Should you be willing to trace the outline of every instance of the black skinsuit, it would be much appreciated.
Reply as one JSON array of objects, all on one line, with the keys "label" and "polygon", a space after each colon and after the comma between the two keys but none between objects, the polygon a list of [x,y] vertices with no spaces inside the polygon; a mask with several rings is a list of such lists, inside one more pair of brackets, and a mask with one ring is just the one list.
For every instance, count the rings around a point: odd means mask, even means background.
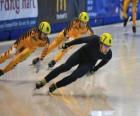
[{"label": "black skinsuit", "polygon": [[[74,66],[78,65],[78,67],[72,73],[72,74],[64,78],[56,83],[57,88],[59,88],[67,85],[75,81],[79,78],[83,76],[90,71],[93,67],[97,69],[98,69],[107,63],[112,57],[112,52],[111,50],[105,55],[100,52],[100,37],[96,35],[91,36],[85,37],[78,39],[74,40],[66,44],[69,46],[77,44],[88,43],[82,47],[69,57],[67,61],[63,64],[56,68],[48,74],[45,78],[47,82],[51,81],[53,79],[63,72],[65,72],[72,68]],[[101,59],[101,62],[97,65],[95,67],[96,62],[100,59]]]}]

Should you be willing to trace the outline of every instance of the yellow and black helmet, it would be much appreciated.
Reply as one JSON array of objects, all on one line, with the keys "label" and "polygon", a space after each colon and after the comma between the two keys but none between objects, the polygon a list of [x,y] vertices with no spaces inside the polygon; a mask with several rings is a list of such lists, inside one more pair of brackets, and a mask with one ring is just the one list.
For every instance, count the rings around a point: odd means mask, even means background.
[{"label": "yellow and black helmet", "polygon": [[49,22],[45,21],[40,23],[38,28],[39,28],[40,31],[44,33],[49,34],[51,33],[51,27]]},{"label": "yellow and black helmet", "polygon": [[81,12],[78,17],[78,19],[84,22],[88,22],[89,20],[89,16],[87,12]]},{"label": "yellow and black helmet", "polygon": [[112,35],[110,33],[104,32],[106,33],[101,34],[100,38],[100,42],[105,45],[110,47],[111,45],[112,47]]}]

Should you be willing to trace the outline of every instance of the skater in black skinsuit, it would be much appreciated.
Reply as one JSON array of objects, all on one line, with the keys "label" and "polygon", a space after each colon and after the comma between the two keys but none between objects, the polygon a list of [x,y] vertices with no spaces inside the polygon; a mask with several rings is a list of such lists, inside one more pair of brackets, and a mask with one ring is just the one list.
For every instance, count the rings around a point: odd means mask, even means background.
[{"label": "skater in black skinsuit", "polygon": [[[67,61],[63,64],[53,70],[42,80],[37,82],[36,85],[36,89],[38,89],[42,87],[47,83],[51,81],[51,80],[55,78],[60,74],[69,70],[74,66],[78,65],[78,66],[72,73],[72,74],[64,78],[56,83],[51,85],[49,88],[49,92],[51,92],[51,93],[58,88],[63,87],[75,81],[79,78],[80,78],[89,72],[94,72],[96,71],[107,63],[112,57],[112,52],[110,48],[112,45],[112,38],[111,34],[107,33],[104,33],[100,36],[94,35],[77,39],[63,45],[62,48],[65,49],[73,45],[77,44],[88,43],[82,47],[69,57]],[[98,60],[101,60],[97,65],[96,64]]]}]

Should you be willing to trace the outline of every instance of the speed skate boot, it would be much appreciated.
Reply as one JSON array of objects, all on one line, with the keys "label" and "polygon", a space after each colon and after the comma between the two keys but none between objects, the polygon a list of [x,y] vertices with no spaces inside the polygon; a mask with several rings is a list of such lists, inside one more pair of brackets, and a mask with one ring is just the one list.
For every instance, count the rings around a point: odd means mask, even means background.
[{"label": "speed skate boot", "polygon": [[49,92],[52,93],[57,89],[57,88],[56,84],[52,84],[49,88]]},{"label": "speed skate boot", "polygon": [[127,18],[124,18],[123,22],[123,26],[126,27],[129,20],[130,21],[131,20],[131,16]]},{"label": "speed skate boot", "polygon": [[36,83],[35,89],[39,89],[44,86],[45,86],[46,82],[47,83],[45,79],[42,80],[37,82]]},{"label": "speed skate boot", "polygon": [[133,33],[136,33],[136,26],[132,26],[132,29]]}]

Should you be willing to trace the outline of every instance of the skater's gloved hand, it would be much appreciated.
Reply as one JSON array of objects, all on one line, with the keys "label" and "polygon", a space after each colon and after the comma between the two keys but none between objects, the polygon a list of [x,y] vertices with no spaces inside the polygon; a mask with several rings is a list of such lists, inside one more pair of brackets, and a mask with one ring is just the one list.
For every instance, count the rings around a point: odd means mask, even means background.
[{"label": "skater's gloved hand", "polygon": [[98,69],[98,67],[95,67],[91,69],[90,72],[92,74],[94,74]]},{"label": "skater's gloved hand", "polygon": [[34,59],[33,58],[32,64],[35,65],[40,61],[40,58],[38,57]]},{"label": "skater's gloved hand", "polygon": [[66,49],[70,46],[66,43],[62,44],[62,49]]},{"label": "skater's gloved hand", "polygon": [[51,68],[56,64],[56,61],[52,60],[52,61],[48,63],[48,67]]},{"label": "skater's gloved hand", "polygon": [[32,65],[34,66],[36,74],[37,73],[40,71],[41,65],[41,61],[39,57],[38,57],[34,59],[33,58]]},{"label": "skater's gloved hand", "polygon": [[87,76],[93,75],[98,69],[99,68],[95,67],[91,69],[87,74]]}]

